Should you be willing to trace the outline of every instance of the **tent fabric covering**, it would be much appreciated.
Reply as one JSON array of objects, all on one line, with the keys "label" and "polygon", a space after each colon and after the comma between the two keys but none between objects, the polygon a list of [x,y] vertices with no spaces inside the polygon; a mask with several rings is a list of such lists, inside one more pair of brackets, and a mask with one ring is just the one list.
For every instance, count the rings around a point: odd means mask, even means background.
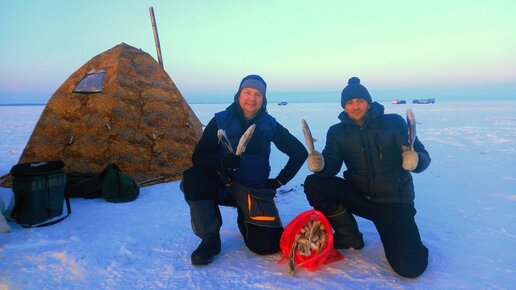
[{"label": "tent fabric covering", "polygon": [[[122,43],[94,57],[71,75],[52,96],[45,107],[21,156],[18,163],[22,163],[49,160],[64,160],[66,172],[100,172],[109,164],[115,164],[142,186],[173,180],[181,179],[183,170],[191,166],[191,154],[202,133],[202,125],[169,76],[149,54],[132,46]],[[74,90],[82,79],[91,71],[105,71],[102,91],[98,93],[75,93]],[[3,178],[8,182],[11,178]]]}]

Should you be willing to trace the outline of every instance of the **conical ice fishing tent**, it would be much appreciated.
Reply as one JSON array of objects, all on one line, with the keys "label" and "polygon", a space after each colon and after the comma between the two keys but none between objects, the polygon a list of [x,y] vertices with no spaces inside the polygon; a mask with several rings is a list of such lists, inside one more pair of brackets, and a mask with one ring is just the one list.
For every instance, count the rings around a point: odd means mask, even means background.
[{"label": "conical ice fishing tent", "polygon": [[148,185],[182,178],[182,172],[191,165],[191,155],[196,144],[202,133],[201,124],[167,73],[149,54],[141,50],[122,43],[94,57],[75,72],[62,84],[49,100],[20,158],[19,163],[63,159],[66,172],[100,172],[110,163],[116,164],[125,172],[143,185]]}]

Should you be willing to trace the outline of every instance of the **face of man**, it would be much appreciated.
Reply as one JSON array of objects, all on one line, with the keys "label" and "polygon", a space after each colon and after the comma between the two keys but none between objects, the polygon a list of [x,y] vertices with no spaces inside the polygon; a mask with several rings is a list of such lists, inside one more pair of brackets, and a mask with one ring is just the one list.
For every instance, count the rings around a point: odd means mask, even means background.
[{"label": "face of man", "polygon": [[364,99],[354,98],[356,99],[352,99],[345,104],[344,111],[348,114],[349,118],[356,122],[357,124],[361,125],[363,122],[363,120],[367,113],[370,107],[369,103],[365,100]]},{"label": "face of man", "polygon": [[238,102],[243,112],[246,119],[252,119],[261,108],[263,104],[263,94],[259,90],[252,88],[246,88],[242,89],[238,98]]}]

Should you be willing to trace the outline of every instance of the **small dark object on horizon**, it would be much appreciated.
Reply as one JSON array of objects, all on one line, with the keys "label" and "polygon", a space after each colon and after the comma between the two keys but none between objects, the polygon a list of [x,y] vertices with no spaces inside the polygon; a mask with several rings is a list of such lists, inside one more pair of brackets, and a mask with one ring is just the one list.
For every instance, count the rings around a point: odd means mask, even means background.
[{"label": "small dark object on horizon", "polygon": [[434,104],[435,102],[435,98],[429,98],[427,99],[415,99],[411,102],[414,104]]}]

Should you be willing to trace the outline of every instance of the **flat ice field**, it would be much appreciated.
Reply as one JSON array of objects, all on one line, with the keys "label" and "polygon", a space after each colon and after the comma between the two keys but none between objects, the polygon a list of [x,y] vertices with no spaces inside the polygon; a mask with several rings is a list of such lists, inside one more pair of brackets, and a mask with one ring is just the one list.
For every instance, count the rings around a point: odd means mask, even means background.
[{"label": "flat ice field", "polygon": [[[222,206],[224,224],[221,230],[222,251],[210,266],[195,267],[190,264],[190,255],[200,241],[191,231],[188,208],[179,189],[179,182],[171,182],[142,188],[139,199],[127,204],[112,204],[100,199],[72,199],[72,213],[64,222],[45,228],[24,229],[11,221],[12,232],[0,235],[0,289],[313,289],[515,289],[516,279],[516,101],[508,100],[488,101],[445,101],[429,105],[395,105],[384,103],[386,113],[397,113],[404,116],[406,108],[413,108],[418,122],[418,135],[432,157],[432,163],[425,172],[415,175],[417,222],[424,242],[430,251],[430,261],[426,273],[414,280],[400,278],[389,268],[376,229],[371,222],[358,218],[359,226],[364,235],[365,249],[342,251],[346,260],[324,266],[316,272],[301,270],[293,277],[288,276],[286,264],[278,263],[282,255],[258,256],[246,249],[236,225],[236,210]],[[44,106],[0,106],[0,175],[6,174],[17,161]],[[327,128],[338,121],[340,105],[336,103],[291,103],[282,107],[270,102],[267,111],[304,143],[300,124],[303,117],[310,126],[318,150],[323,150]],[[276,200],[284,226],[300,212],[311,209],[304,196],[302,184],[309,173],[305,165],[291,182],[279,189]],[[192,108],[204,125],[215,113],[229,104],[193,104]],[[286,157],[274,148],[271,160],[273,178],[286,163]],[[0,187],[0,210],[6,211],[12,199],[12,190]]]}]

